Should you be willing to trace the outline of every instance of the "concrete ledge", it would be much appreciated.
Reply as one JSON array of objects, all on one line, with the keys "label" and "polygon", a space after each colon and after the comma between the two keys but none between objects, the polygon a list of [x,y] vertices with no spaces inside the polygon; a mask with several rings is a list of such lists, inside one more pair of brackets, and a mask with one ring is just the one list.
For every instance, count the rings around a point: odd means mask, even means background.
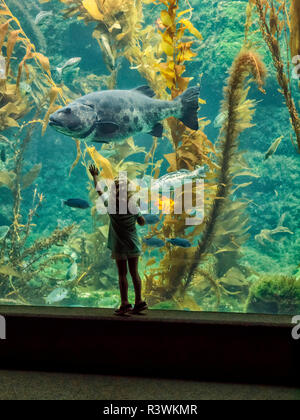
[{"label": "concrete ledge", "polygon": [[61,308],[36,307],[0,307],[0,314],[7,318],[7,340],[0,340],[0,368],[104,373],[122,375],[136,375],[187,378],[202,380],[234,381],[285,384],[298,384],[300,380],[300,367],[298,362],[300,353],[300,341],[293,340],[291,336],[291,317],[232,314],[165,311],[148,311],[147,315],[127,318],[113,316],[111,309]]}]

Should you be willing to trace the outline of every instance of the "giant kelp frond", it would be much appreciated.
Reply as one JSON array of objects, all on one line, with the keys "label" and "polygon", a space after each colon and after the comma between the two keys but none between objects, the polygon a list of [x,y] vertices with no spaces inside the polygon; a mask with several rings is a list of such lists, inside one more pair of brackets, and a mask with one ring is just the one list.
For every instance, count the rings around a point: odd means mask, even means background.
[{"label": "giant kelp frond", "polygon": [[[20,128],[10,140],[1,135],[1,141],[6,143],[9,147],[11,155],[9,161],[13,169],[1,171],[0,178],[0,187],[4,186],[10,189],[12,196],[12,213],[10,219],[11,223],[6,235],[0,243],[0,283],[7,298],[14,294],[20,302],[27,303],[23,295],[32,293],[27,283],[37,277],[51,261],[61,259],[58,255],[49,256],[46,251],[50,250],[53,246],[60,245],[67,240],[75,226],[55,230],[51,235],[33,242],[31,236],[34,219],[44,200],[44,195],[38,192],[38,188],[34,188],[32,204],[24,221],[22,214],[22,192],[35,182],[40,173],[41,165],[37,164],[24,174],[25,153],[30,142],[37,124],[42,123],[41,116],[47,105],[48,98],[50,98],[50,109],[46,111],[45,124],[52,109],[57,106],[54,102],[64,103],[63,92],[55,84],[51,75],[49,59],[39,52],[23,30],[21,22],[15,17],[4,0],[0,0],[0,46],[1,54],[6,60],[6,77],[0,81],[0,131],[10,127]],[[19,126],[18,120],[26,115],[35,106],[34,119]],[[31,245],[27,244],[31,239]]]},{"label": "giant kelp frond", "polygon": [[158,72],[158,66],[162,59],[162,55],[163,53],[160,44],[162,39],[153,25],[148,25],[146,28],[141,30],[136,38],[133,39],[129,47],[125,52],[125,56],[131,64],[131,69],[136,70],[145,78],[150,86],[156,94],[157,98],[163,99],[167,99],[169,95],[166,91],[166,80],[160,72]]},{"label": "giant kelp frond", "polygon": [[[192,23],[192,9],[180,9],[180,2],[176,0],[158,0],[164,7],[159,13],[156,25],[156,30],[149,26],[139,33],[139,37],[127,52],[127,57],[133,68],[137,69],[147,80],[159,98],[168,99],[174,99],[187,89],[192,78],[185,76],[186,62],[193,60],[197,55],[193,50],[193,41],[185,42],[184,37],[187,33],[196,39],[201,40],[202,36]],[[164,155],[169,164],[168,171],[173,172],[183,169],[194,170],[197,165],[207,165],[210,172],[207,177],[209,181],[206,185],[205,195],[208,205],[214,197],[214,172],[218,166],[214,162],[216,153],[215,148],[203,131],[208,122],[203,117],[199,122],[200,130],[192,131],[174,117],[167,120],[167,136],[174,149],[173,153]],[[181,250],[167,245],[164,251],[164,257],[158,262],[158,267],[151,267],[151,274],[147,275],[146,288],[147,298],[152,304],[173,298],[179,306],[184,302],[191,309],[195,309],[198,305],[183,293],[183,276],[186,263],[194,256],[194,249]],[[149,229],[149,237],[156,235],[162,239],[167,238],[184,237],[192,242],[196,236],[202,232],[203,226],[194,226],[187,234],[187,225],[186,220],[189,216],[185,213],[179,215],[174,213],[174,206],[169,198],[165,197],[159,206],[169,209],[170,213],[164,219],[159,231],[155,226]],[[158,178],[162,161],[154,163],[154,156],[157,149],[157,139],[154,139],[151,151],[146,155],[145,164],[151,163],[151,176]],[[153,0],[143,1],[148,4],[158,4]],[[193,189],[193,194],[197,191]]]},{"label": "giant kelp frond", "polygon": [[[191,15],[188,17],[185,16],[192,10],[190,9],[179,11],[179,2],[175,0],[160,1],[166,6],[166,9],[162,10],[160,16],[160,25],[161,29],[158,32],[161,38],[160,45],[160,49],[166,57],[166,61],[160,59],[155,65],[159,71],[159,80],[163,78],[166,86],[171,92],[171,98],[174,98],[181,94],[187,89],[192,78],[182,76],[186,70],[186,62],[194,59],[198,54],[192,51],[193,41],[185,42],[183,40],[187,31],[197,39],[202,40],[202,36],[198,30],[194,27],[190,19]],[[174,145],[175,153],[167,156],[170,166],[169,171],[175,171],[181,169],[194,169],[196,165],[207,164],[211,169],[215,168],[212,158],[215,151],[213,146],[202,130],[209,122],[200,120],[200,130],[196,132],[187,128],[184,124],[174,118],[170,118],[168,121],[170,132],[170,139]]]},{"label": "giant kelp frond", "polygon": [[[0,130],[2,131],[11,127],[18,127],[18,120],[28,113],[30,110],[30,105],[27,99],[21,96],[18,90],[19,82],[11,80],[8,81],[3,77],[0,82]],[[10,71],[11,58],[16,44],[20,38],[20,31],[12,29],[11,24],[13,20],[2,4],[0,4],[2,12],[4,15],[0,17],[0,51],[2,52],[4,45],[6,48],[6,66],[5,71],[6,75],[9,75]],[[18,68],[22,68],[22,60]]]},{"label": "giant kelp frond", "polygon": [[32,257],[38,253],[43,252],[50,249],[52,246],[61,244],[61,242],[65,241],[69,238],[75,226],[74,224],[63,229],[56,229],[48,238],[44,238],[36,240],[34,244],[23,252],[20,257],[22,261],[26,258]]},{"label": "giant kelp frond", "polygon": [[[1,36],[0,39],[0,46],[3,46],[6,35],[8,35],[7,46],[6,44],[7,49],[6,72],[9,72],[11,59],[14,48],[17,43],[22,43],[25,48],[26,53],[19,67],[19,73],[22,72],[23,67],[25,68],[27,77],[29,80],[29,71],[27,65],[27,60],[33,59],[36,63],[50,84],[55,84],[51,78],[50,65],[48,58],[41,53],[37,52],[36,48],[29,39],[23,29],[20,22],[13,14],[7,5],[4,0],[1,0],[0,5],[1,18],[4,19],[0,31]],[[17,28],[13,30],[11,28],[13,23]],[[20,80],[20,74],[18,78]]]},{"label": "giant kelp frond", "polygon": [[62,12],[66,18],[77,16],[78,20],[82,20],[87,24],[94,22],[97,24],[93,34],[99,45],[105,62],[108,69],[111,73],[111,77],[108,86],[111,89],[115,87],[116,79],[116,62],[121,53],[123,54],[130,46],[133,41],[138,37],[138,33],[141,29],[142,13],[142,4],[140,0],[61,0],[59,1],[67,6]]},{"label": "giant kelp frond", "polygon": [[193,25],[189,18],[184,17],[191,9],[179,12],[179,0],[158,0],[167,7],[162,11],[160,17],[160,24],[162,28],[159,32],[161,36],[161,41],[160,48],[165,54],[167,58],[166,62],[161,62],[157,65],[160,72],[166,81],[167,86],[171,91],[173,99],[174,98],[183,92],[187,88],[191,78],[186,78],[182,76],[185,71],[185,61],[190,61],[198,55],[192,51],[193,41],[186,42],[182,41],[186,31],[189,31],[192,35],[201,40],[202,36],[198,30]]},{"label": "giant kelp frond", "polygon": [[101,175],[102,178],[106,180],[113,180],[116,175],[110,162],[110,161],[105,158],[96,150],[94,146],[90,147],[87,147],[86,151],[87,151],[98,169],[102,170]]},{"label": "giant kelp frond", "polygon": [[[55,102],[58,97],[64,103],[65,101],[62,90],[58,88],[52,78],[49,59],[43,54],[37,51],[36,47],[27,36],[20,22],[14,15],[4,0],[0,0],[0,47],[1,51],[5,45],[6,49],[6,70],[7,80],[1,80],[0,92],[2,97],[1,104],[1,112],[5,111],[4,106],[8,103],[13,103],[14,107],[9,106],[9,111],[14,110],[8,116],[6,126],[4,121],[2,129],[12,126],[12,119],[17,120],[25,115],[31,109],[27,99],[22,93],[21,85],[23,78],[23,74],[25,71],[25,81],[30,87],[30,96],[37,106],[45,106],[47,97],[50,97],[50,105],[44,120],[43,132],[45,131],[50,113],[55,109]],[[15,78],[11,63],[12,55],[15,48],[20,43],[25,50],[25,54],[18,64],[17,76]],[[57,92],[53,101],[53,91]],[[20,108],[18,113],[16,108]],[[17,126],[16,121],[13,126]]]},{"label": "giant kelp frond", "polygon": [[[291,28],[290,35],[290,48],[292,57],[300,56],[300,4],[299,0],[291,0],[290,17],[290,24]],[[300,58],[298,57],[298,61],[300,62]]]},{"label": "giant kelp frond", "polygon": [[[290,74],[289,67],[285,70],[284,62],[282,58],[280,43],[280,39],[282,31],[285,30],[285,35],[287,31],[286,24],[286,17],[288,14],[285,0],[280,0],[277,7],[273,1],[265,0],[249,0],[253,3],[255,3],[259,18],[260,29],[264,39],[272,55],[273,62],[277,73],[277,79],[281,89],[280,91],[283,95],[289,112],[293,129],[295,133],[299,152],[300,154],[300,119],[292,96]],[[299,51],[299,0],[294,0],[290,10],[291,31],[290,44],[292,56],[297,51]],[[287,44],[287,35],[285,38]]]},{"label": "giant kelp frond", "polygon": [[245,119],[248,125],[250,111],[241,113],[239,109],[243,100],[245,103],[245,80],[251,74],[261,90],[266,73],[265,68],[258,55],[252,51],[243,50],[238,56],[234,62],[229,75],[228,84],[224,91],[223,111],[229,116],[222,129],[222,133],[219,177],[216,196],[208,216],[207,215],[206,222],[202,237],[194,256],[194,261],[189,269],[186,284],[187,288],[191,282],[195,271],[204,258],[210,250],[214,240],[218,223],[222,215],[222,211],[227,204],[227,200],[231,190],[234,171],[235,158],[238,146],[238,136],[243,131]]},{"label": "giant kelp frond", "polygon": [[24,293],[29,295],[32,293],[28,284],[31,281],[35,278],[40,277],[44,270],[55,261],[68,258],[67,256],[58,254],[50,256],[47,252],[54,246],[60,245],[68,239],[74,229],[74,225],[65,228],[55,230],[49,237],[36,240],[33,245],[17,255],[13,254],[10,255],[10,265],[2,265],[0,260],[0,285],[2,282],[3,289],[7,296],[15,295],[24,303],[29,303],[24,297]]}]

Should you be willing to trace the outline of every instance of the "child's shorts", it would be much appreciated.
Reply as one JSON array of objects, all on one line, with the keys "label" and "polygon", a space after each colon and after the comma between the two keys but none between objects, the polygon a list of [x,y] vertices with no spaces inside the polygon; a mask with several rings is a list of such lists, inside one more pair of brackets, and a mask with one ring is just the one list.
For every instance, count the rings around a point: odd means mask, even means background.
[{"label": "child's shorts", "polygon": [[129,254],[122,254],[112,253],[111,258],[115,260],[126,260],[126,261],[131,258],[136,258],[141,256],[141,253]]}]

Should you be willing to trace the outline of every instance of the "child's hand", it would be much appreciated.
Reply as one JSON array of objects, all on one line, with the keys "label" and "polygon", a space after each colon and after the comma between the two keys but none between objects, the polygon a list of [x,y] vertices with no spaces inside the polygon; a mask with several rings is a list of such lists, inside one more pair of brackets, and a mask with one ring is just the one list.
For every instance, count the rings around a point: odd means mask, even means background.
[{"label": "child's hand", "polygon": [[96,166],[92,164],[91,166],[90,164],[89,170],[90,174],[94,177],[98,176],[99,175],[99,171],[96,167]]}]

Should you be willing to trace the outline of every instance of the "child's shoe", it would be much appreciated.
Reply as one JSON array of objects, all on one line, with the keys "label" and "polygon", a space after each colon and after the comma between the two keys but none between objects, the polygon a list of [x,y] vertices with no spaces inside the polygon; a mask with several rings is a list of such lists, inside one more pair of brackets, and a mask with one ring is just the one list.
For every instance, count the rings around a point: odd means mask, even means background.
[{"label": "child's shoe", "polygon": [[136,305],[134,305],[134,307],[131,311],[130,309],[130,313],[134,314],[138,314],[142,312],[143,311],[148,309],[147,303],[144,301]]},{"label": "child's shoe", "polygon": [[119,315],[121,316],[126,314],[132,310],[132,305],[130,304],[125,304],[127,305],[122,305],[118,308],[120,309],[115,310],[115,315]]}]

